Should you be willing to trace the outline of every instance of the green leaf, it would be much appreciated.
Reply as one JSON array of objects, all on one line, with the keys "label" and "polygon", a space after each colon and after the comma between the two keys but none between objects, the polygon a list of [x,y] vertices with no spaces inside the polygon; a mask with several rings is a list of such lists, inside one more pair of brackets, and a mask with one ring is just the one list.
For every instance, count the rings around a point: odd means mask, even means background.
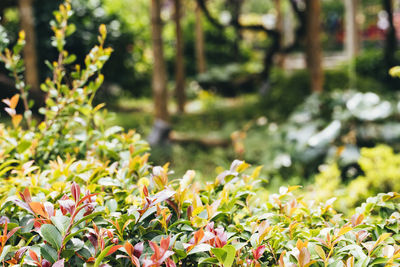
[{"label": "green leaf", "polygon": [[4,260],[5,256],[7,255],[11,248],[11,245],[6,245],[3,249],[3,250],[0,256],[0,262]]},{"label": "green leaf", "polygon": [[43,238],[55,248],[57,249],[57,250],[61,248],[62,241],[62,237],[60,233],[57,228],[53,225],[49,224],[46,224],[41,226],[40,231]]},{"label": "green leaf", "polygon": [[224,267],[231,267],[233,263],[235,258],[236,250],[234,246],[230,245],[226,245],[222,248],[226,251],[227,255],[224,261]]},{"label": "green leaf", "polygon": [[87,230],[85,229],[81,229],[77,231],[73,233],[72,233],[65,237],[64,241],[64,245],[72,238],[80,233],[81,233]]},{"label": "green leaf", "polygon": [[221,248],[212,248],[211,251],[216,257],[221,264],[223,264],[227,256],[227,252],[223,249]]},{"label": "green leaf", "polygon": [[60,215],[62,216],[55,216],[51,217],[51,220],[53,223],[61,233],[63,235],[65,234],[68,227],[70,223],[70,218],[66,216]]},{"label": "green leaf", "polygon": [[40,247],[40,252],[41,254],[44,258],[52,263],[56,262],[58,258],[58,255],[56,250],[52,247],[47,244],[44,244],[44,245]]},{"label": "green leaf", "polygon": [[218,263],[218,259],[210,257],[208,258],[204,258],[199,261],[199,266],[210,266],[210,264],[215,265],[219,264]]},{"label": "green leaf", "polygon": [[105,212],[96,212],[91,214],[90,214],[82,218],[73,224],[72,229],[79,225],[81,223],[87,220],[93,219],[95,217],[100,215],[104,213]]},{"label": "green leaf", "polygon": [[114,245],[109,245],[111,246],[106,247],[100,254],[96,259],[95,264],[94,262],[94,267],[99,267],[102,261],[106,256],[107,254]]},{"label": "green leaf", "polygon": [[189,251],[188,255],[189,255],[201,252],[206,252],[210,251],[211,248],[212,250],[212,246],[208,244],[198,244],[200,245],[196,245],[193,249]]},{"label": "green leaf", "polygon": [[106,206],[108,209],[110,213],[115,212],[117,210],[118,206],[118,204],[116,200],[115,199],[111,199],[106,202]]},{"label": "green leaf", "polygon": [[69,241],[71,241],[68,246],[68,249],[75,250],[73,251],[78,251],[83,248],[84,244],[84,241],[80,239],[76,238],[73,238]]},{"label": "green leaf", "polygon": [[211,251],[217,258],[220,263],[223,264],[224,267],[231,267],[233,263],[235,258],[236,250],[234,246],[230,245],[226,245],[222,248],[212,248]]}]

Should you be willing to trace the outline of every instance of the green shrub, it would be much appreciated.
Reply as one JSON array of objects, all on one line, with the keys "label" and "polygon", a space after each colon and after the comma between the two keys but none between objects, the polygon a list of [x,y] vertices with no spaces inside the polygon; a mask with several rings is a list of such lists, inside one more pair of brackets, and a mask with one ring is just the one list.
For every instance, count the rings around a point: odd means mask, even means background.
[{"label": "green shrub", "polygon": [[312,204],[292,194],[297,187],[281,187],[278,194],[268,194],[261,185],[260,167],[248,172],[249,165],[242,161],[234,161],[229,170],[220,173],[214,182],[203,185],[193,181],[196,172],[190,170],[180,179],[170,181],[168,165],[151,167],[147,162],[146,145],[135,133],[124,134],[119,127],[103,128],[100,107],[91,107],[93,95],[103,80],[99,72],[111,51],[103,46],[106,33],[104,25],[100,27],[99,45],[93,49],[82,67],[76,66],[71,80],[64,84],[64,64],[71,60],[64,48],[65,34],[70,32],[66,21],[72,12],[68,0],[55,15],[56,20],[51,23],[56,36],[53,41],[60,52],[59,62],[52,64],[53,78],[46,80],[42,87],[48,94],[46,105],[42,111],[46,119],[36,126],[27,106],[24,117],[14,111],[20,97],[25,103],[27,92],[18,75],[22,69],[19,54],[24,42],[22,33],[16,48],[1,53],[1,58],[14,73],[21,94],[4,101],[12,118],[12,127],[1,126],[0,153],[1,196],[0,225],[3,231],[0,244],[0,261],[5,265],[34,266],[241,266],[354,266],[387,265],[399,264],[400,255],[398,226],[400,205],[398,193],[381,194],[363,204],[351,218],[340,217],[332,208],[332,202]]},{"label": "green shrub", "polygon": [[312,193],[310,193],[311,197],[318,201],[325,201],[330,198],[335,197],[338,199],[335,203],[335,207],[340,210],[346,212],[350,211],[363,202],[370,196],[381,192],[400,191],[400,183],[398,178],[400,170],[400,155],[394,153],[391,147],[384,145],[380,145],[373,148],[362,148],[360,152],[360,158],[357,160],[361,171],[359,172],[355,169],[348,169],[347,172],[358,172],[355,178],[348,181],[344,180],[342,172],[336,162],[324,167],[322,172],[316,176],[314,185],[309,186]]},{"label": "green shrub", "polygon": [[[400,80],[391,77],[388,73],[389,69],[385,65],[383,53],[383,50],[367,50],[361,54],[357,57],[355,63],[356,71],[359,77],[359,81],[363,82],[363,79],[368,79],[369,81],[371,76],[372,77],[381,84],[381,88],[377,88],[381,90],[386,89],[398,91],[400,87]],[[400,62],[400,54],[396,52],[394,61],[398,63]]]}]

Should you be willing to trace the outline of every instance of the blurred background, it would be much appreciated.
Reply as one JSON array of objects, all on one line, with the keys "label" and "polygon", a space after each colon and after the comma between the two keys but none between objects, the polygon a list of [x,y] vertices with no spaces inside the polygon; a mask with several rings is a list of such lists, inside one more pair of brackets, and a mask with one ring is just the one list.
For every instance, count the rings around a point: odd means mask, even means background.
[{"label": "blurred background", "polygon": [[[389,76],[389,70],[400,63],[400,54],[397,48],[400,35],[400,0],[131,0],[71,0],[74,12],[72,22],[76,27],[76,33],[68,39],[67,49],[81,61],[97,40],[98,25],[105,23],[108,31],[108,45],[114,49],[113,55],[105,67],[105,83],[97,97],[97,102],[107,102],[109,123],[135,129],[150,141],[153,148],[151,160],[156,164],[170,162],[175,172],[172,177],[180,177],[189,169],[196,170],[198,179],[211,180],[235,159],[241,159],[255,166],[263,166],[262,172],[267,187],[275,188],[283,184],[302,184],[312,193],[324,198],[335,195],[346,196],[346,205],[351,205],[375,191],[400,190],[400,156],[396,154],[400,147],[400,79]],[[10,37],[9,44],[15,42],[19,29],[24,29],[28,37],[24,53],[26,69],[26,82],[31,85],[32,97],[40,104],[39,84],[50,74],[48,64],[57,59],[56,51],[51,45],[51,30],[49,22],[61,1],[55,0],[0,0],[0,39],[6,31]],[[0,70],[0,94],[3,99],[15,93],[13,81],[1,65]],[[6,121],[6,116],[2,114],[1,120]]]}]

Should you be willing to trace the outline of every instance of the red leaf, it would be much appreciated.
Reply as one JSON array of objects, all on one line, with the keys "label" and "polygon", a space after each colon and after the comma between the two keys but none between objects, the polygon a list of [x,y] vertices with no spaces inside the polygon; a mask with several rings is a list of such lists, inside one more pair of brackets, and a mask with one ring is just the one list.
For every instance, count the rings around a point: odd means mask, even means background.
[{"label": "red leaf", "polygon": [[32,201],[31,198],[30,192],[28,188],[25,188],[25,189],[23,193],[19,192],[19,193],[21,197],[24,202],[29,203]]},{"label": "red leaf", "polygon": [[17,231],[23,227],[16,227],[14,228],[10,231],[7,233],[7,241],[12,235],[13,237],[13,234]]},{"label": "red leaf", "polygon": [[112,254],[120,248],[123,246],[121,245],[116,245],[114,246],[110,249],[106,255],[107,256],[111,255]]},{"label": "red leaf", "polygon": [[145,185],[143,188],[143,192],[146,197],[148,197],[149,193],[147,188]]},{"label": "red leaf", "polygon": [[176,267],[176,265],[174,261],[172,259],[168,258],[166,261],[166,267]]},{"label": "red leaf", "polygon": [[73,183],[71,187],[71,192],[74,199],[76,203],[79,201],[80,197],[80,189],[79,185],[74,182]]},{"label": "red leaf", "polygon": [[98,193],[94,193],[92,194],[84,195],[86,196],[82,198],[77,204],[77,206],[78,206],[84,202],[85,200],[90,199],[90,198],[95,196],[99,194]]},{"label": "red leaf", "polygon": [[138,243],[134,246],[134,253],[133,251],[134,256],[137,256],[135,257],[140,258],[141,254],[142,255],[144,248],[144,243],[142,242]]},{"label": "red leaf", "polygon": [[74,201],[70,199],[66,196],[63,196],[58,202],[60,206],[61,210],[64,216],[65,214],[66,216],[67,212],[71,214],[72,215],[74,213],[75,209],[75,205]]},{"label": "red leaf", "polygon": [[259,246],[256,250],[252,250],[254,259],[257,260],[259,260],[265,251],[265,245],[261,245],[263,246]]},{"label": "red leaf", "polygon": [[151,248],[154,252],[154,255],[151,257],[153,260],[153,256],[157,259],[160,259],[161,257],[160,249],[159,248],[156,243],[155,243],[151,241],[149,241],[149,244]]},{"label": "red leaf", "polygon": [[34,261],[39,263],[39,260],[37,255],[34,251],[30,250],[29,249],[29,254],[32,259],[33,261],[34,259]]},{"label": "red leaf", "polygon": [[169,235],[166,239],[162,238],[160,243],[160,247],[162,250],[162,252],[160,253],[164,254],[166,250],[167,251],[168,250],[170,242],[170,237]]},{"label": "red leaf", "polygon": [[28,249],[27,247],[23,247],[21,248],[15,253],[14,258],[15,258],[19,261],[22,257],[22,256]]}]

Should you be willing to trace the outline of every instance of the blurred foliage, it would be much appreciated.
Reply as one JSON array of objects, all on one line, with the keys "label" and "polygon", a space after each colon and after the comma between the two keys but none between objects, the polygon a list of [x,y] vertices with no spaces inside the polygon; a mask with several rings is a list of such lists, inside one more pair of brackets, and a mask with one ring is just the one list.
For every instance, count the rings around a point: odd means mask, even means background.
[{"label": "blurred foliage", "polygon": [[[245,151],[243,158],[252,163],[264,165],[272,177],[276,176],[286,179],[290,177],[309,177],[318,172],[318,166],[330,158],[337,158],[343,168],[357,162],[360,148],[366,146],[370,147],[382,142],[389,144],[396,145],[400,139],[400,124],[398,120],[400,112],[398,108],[399,96],[380,96],[371,92],[364,93],[353,91],[335,91],[319,95],[312,95],[289,116],[285,123],[276,123],[262,117],[254,123],[253,127],[245,131],[246,135],[244,142]],[[344,172],[344,176],[350,175]]]},{"label": "blurred foliage", "polygon": [[[400,79],[398,79],[391,77],[383,59],[383,50],[365,50],[356,58],[355,63],[356,71],[360,78],[358,82],[365,78],[372,80],[371,78],[380,83],[381,85],[380,91],[391,90],[398,91],[400,87]],[[395,55],[395,62],[400,63],[400,54],[398,51]]]},{"label": "blurred foliage", "polygon": [[[66,37],[74,33],[75,27],[67,23],[72,13],[67,0],[54,14],[55,18],[51,23],[54,36],[51,43],[59,53],[58,61],[48,66],[53,73],[40,87],[47,94],[45,105],[40,111],[45,117],[39,124],[33,119],[27,101],[29,89],[23,82],[23,62],[21,58],[25,35],[22,31],[14,48],[0,50],[0,59],[13,74],[19,94],[3,101],[12,122],[11,126],[0,125],[0,216],[0,225],[3,235],[0,244],[0,261],[3,265],[42,266],[164,266],[169,267],[184,265],[212,266],[297,266],[326,265],[367,266],[376,264],[399,265],[400,252],[399,241],[399,193],[380,194],[369,199],[358,208],[353,216],[343,216],[332,209],[333,199],[323,202],[307,201],[293,193],[300,186],[280,187],[279,193],[271,194],[263,187],[265,179],[260,178],[261,167],[250,169],[250,164],[236,159],[227,170],[220,172],[213,182],[202,184],[195,181],[196,173],[190,169],[177,180],[171,180],[169,165],[153,166],[148,163],[147,144],[133,130],[125,134],[120,126],[105,126],[103,104],[93,106],[94,96],[104,79],[101,71],[113,49],[104,46],[107,30],[105,24],[99,27],[98,42],[84,59],[82,65],[76,64],[71,74],[72,80],[65,82],[66,70],[77,58],[66,50]],[[16,108],[20,100],[24,103],[25,113],[17,113]],[[360,161],[361,165],[371,166],[369,161]],[[361,117],[366,115],[362,112],[354,116]]]},{"label": "blurred foliage", "polygon": [[353,174],[351,180],[343,176],[342,171],[339,167],[337,162],[333,162],[328,165],[323,166],[322,172],[315,177],[315,183],[307,187],[310,192],[308,198],[316,199],[318,201],[324,201],[334,197],[336,198],[335,207],[342,212],[351,212],[355,207],[359,205],[372,195],[382,192],[400,192],[400,183],[398,178],[398,174],[400,170],[400,155],[395,153],[391,147],[384,145],[379,145],[373,148],[361,148],[360,152],[360,156],[358,160],[359,170],[354,166],[346,171]]}]

